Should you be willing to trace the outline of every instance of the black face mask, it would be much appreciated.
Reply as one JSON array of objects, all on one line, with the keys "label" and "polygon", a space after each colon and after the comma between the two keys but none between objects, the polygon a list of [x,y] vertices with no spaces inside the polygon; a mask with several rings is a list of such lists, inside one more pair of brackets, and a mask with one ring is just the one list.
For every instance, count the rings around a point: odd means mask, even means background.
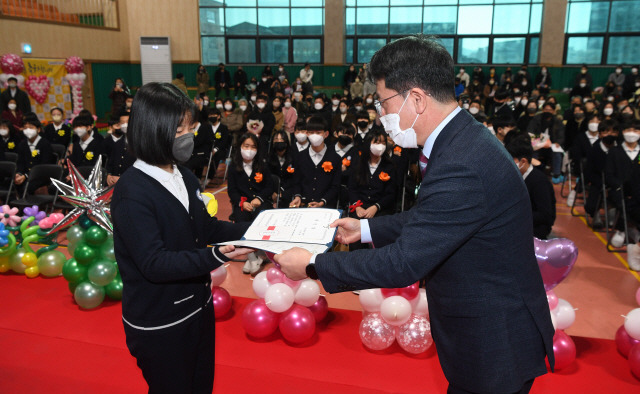
[{"label": "black face mask", "polygon": [[339,135],[338,137],[338,141],[342,146],[346,146],[352,143],[353,140],[351,136],[347,135]]},{"label": "black face mask", "polygon": [[532,107],[528,107],[530,108],[527,108],[527,113],[531,114],[535,114],[537,112],[537,108]]},{"label": "black face mask", "polygon": [[213,124],[217,123],[219,119],[219,118],[215,116],[213,117],[209,117],[209,121]]},{"label": "black face mask", "polygon": [[542,120],[546,122],[551,122],[553,115],[549,113],[544,113],[542,116]]},{"label": "black face mask", "polygon": [[627,120],[631,120],[629,119],[633,118],[633,114],[629,113],[622,113],[621,115],[624,120],[626,121]]},{"label": "black face mask", "polygon": [[574,117],[577,120],[581,120],[585,118],[585,114],[583,113],[576,113],[575,112]]},{"label": "black face mask", "polygon": [[366,121],[358,121],[357,124],[358,128],[362,130],[366,129],[368,126],[368,122]]},{"label": "black face mask", "polygon": [[617,137],[612,135],[608,135],[602,138],[602,142],[606,145],[611,145],[615,142]]},{"label": "black face mask", "polygon": [[119,137],[123,135],[123,133],[121,129],[114,129],[113,134],[114,136]]}]

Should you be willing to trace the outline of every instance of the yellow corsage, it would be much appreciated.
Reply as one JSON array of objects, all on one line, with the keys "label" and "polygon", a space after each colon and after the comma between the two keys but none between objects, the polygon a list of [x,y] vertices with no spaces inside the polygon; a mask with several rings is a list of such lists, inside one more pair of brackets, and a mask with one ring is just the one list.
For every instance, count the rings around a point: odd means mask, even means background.
[{"label": "yellow corsage", "polygon": [[93,160],[94,156],[93,152],[89,151],[90,152],[87,152],[85,156],[88,161]]},{"label": "yellow corsage", "polygon": [[62,137],[65,135],[65,131],[64,129],[60,129],[58,132],[58,134],[61,138]]},{"label": "yellow corsage", "polygon": [[31,153],[34,158],[39,155],[39,150],[36,149],[31,152]]},{"label": "yellow corsage", "polygon": [[194,137],[196,137],[198,135],[198,131],[195,131],[194,133]]},{"label": "yellow corsage", "polygon": [[15,147],[15,143],[13,142],[8,142],[7,146],[9,150],[10,149],[14,149]]},{"label": "yellow corsage", "polygon": [[218,132],[215,134],[215,138],[217,139],[221,139],[221,134],[222,133]]}]

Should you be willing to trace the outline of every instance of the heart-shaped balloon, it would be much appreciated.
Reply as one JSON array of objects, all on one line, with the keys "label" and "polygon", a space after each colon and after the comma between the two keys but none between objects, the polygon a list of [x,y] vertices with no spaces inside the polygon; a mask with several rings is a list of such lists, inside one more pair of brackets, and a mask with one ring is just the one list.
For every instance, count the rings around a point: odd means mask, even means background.
[{"label": "heart-shaped balloon", "polygon": [[39,104],[43,104],[47,99],[48,92],[50,88],[50,82],[48,78],[44,75],[38,76],[29,76],[25,82],[25,86],[27,91]]},{"label": "heart-shaped balloon", "polygon": [[561,281],[565,279],[573,267],[577,259],[578,254],[578,250],[574,243],[569,239],[561,238],[549,240],[541,240],[534,237],[534,241],[535,253],[539,268],[541,272],[546,292],[557,286]]}]

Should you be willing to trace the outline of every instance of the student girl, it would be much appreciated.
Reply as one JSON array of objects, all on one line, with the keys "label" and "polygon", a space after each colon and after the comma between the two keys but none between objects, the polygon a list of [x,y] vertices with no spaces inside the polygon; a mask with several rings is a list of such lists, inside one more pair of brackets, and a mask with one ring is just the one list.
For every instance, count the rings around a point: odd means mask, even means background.
[{"label": "student girl", "polygon": [[273,196],[273,202],[279,195],[279,208],[283,208],[288,207],[292,198],[291,189],[295,171],[291,154],[291,148],[285,131],[279,131],[274,134],[272,138],[272,146],[269,155],[268,163],[270,172],[278,176],[280,180],[280,185],[279,190],[275,190]]}]

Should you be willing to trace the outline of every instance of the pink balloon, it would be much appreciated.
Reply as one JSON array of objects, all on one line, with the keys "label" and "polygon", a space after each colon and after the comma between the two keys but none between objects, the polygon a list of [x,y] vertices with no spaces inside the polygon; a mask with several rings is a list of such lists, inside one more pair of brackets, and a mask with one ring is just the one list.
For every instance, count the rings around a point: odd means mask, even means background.
[{"label": "pink balloon", "polygon": [[615,337],[615,341],[618,350],[624,357],[628,357],[631,349],[634,345],[640,344],[640,340],[635,339],[629,336],[622,324],[616,332]]},{"label": "pink balloon", "polygon": [[215,314],[216,319],[226,315],[231,309],[232,303],[232,299],[230,295],[226,289],[217,286],[212,288],[212,295]]},{"label": "pink balloon", "polygon": [[413,284],[397,290],[399,290],[399,295],[407,299],[408,300],[412,300],[416,298],[418,296],[419,292],[419,286],[418,282]]},{"label": "pink balloon", "polygon": [[381,291],[384,298],[400,295],[400,289],[394,288],[381,288]]},{"label": "pink balloon", "polygon": [[267,270],[267,280],[268,280],[270,284],[281,283],[283,282],[284,275],[280,269],[273,267],[272,267]]},{"label": "pink balloon", "polygon": [[631,349],[629,353],[629,365],[633,374],[639,379],[640,379],[640,344],[635,344]]},{"label": "pink balloon", "polygon": [[550,290],[546,292],[547,298],[549,305],[550,310],[554,310],[557,307],[558,303],[558,298],[554,291],[552,290]]},{"label": "pink balloon", "polygon": [[282,315],[279,324],[280,331],[283,337],[288,341],[294,343],[301,343],[311,339],[315,332],[316,321],[312,312],[306,307],[295,304],[291,308]]},{"label": "pink balloon", "polygon": [[299,288],[302,281],[298,281],[289,279],[285,274],[283,277],[283,283],[290,287],[291,289],[295,291],[296,290]]},{"label": "pink balloon", "polygon": [[575,361],[576,353],[576,349],[575,345],[573,341],[564,331],[560,330],[556,330],[553,340],[553,345],[555,360],[555,368],[559,370],[564,368],[568,366]]},{"label": "pink balloon", "polygon": [[258,299],[249,304],[243,311],[242,316],[242,325],[246,332],[251,336],[257,338],[263,338],[272,334],[277,330],[279,321],[279,315],[270,310],[266,305],[264,299]]},{"label": "pink balloon", "polygon": [[640,305],[640,289],[639,287],[636,293],[636,300],[639,305]]},{"label": "pink balloon", "polygon": [[313,305],[308,308],[313,314],[317,323],[321,322],[327,316],[328,312],[328,303],[326,300],[326,298],[321,296]]}]

